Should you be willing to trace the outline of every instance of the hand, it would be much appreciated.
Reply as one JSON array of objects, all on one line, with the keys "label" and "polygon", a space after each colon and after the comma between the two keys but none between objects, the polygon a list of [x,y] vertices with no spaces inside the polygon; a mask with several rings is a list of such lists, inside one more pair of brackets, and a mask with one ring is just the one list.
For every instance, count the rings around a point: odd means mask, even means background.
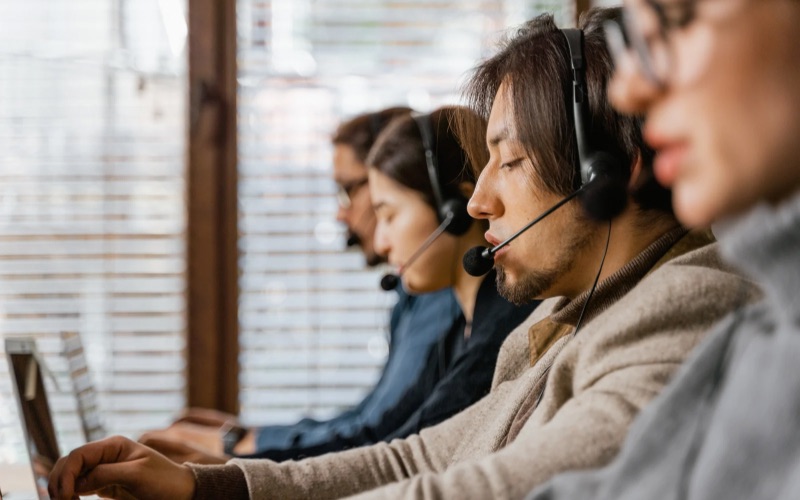
[{"label": "hand", "polygon": [[157,452],[145,446],[119,436],[117,436],[87,444],[74,450],[67,456],[58,460],[51,474],[48,490],[51,498],[69,500],[75,499],[79,495],[88,495],[95,494],[102,497],[121,499],[139,498],[189,500],[193,497],[195,488],[195,476],[189,467],[176,464]]},{"label": "hand", "polygon": [[182,464],[186,462],[209,465],[222,464],[226,463],[231,457],[224,455],[215,455],[207,452],[199,448],[185,443],[162,437],[158,432],[145,433],[140,437],[139,442],[157,451],[176,463]]},{"label": "hand", "polygon": [[248,455],[252,454],[256,452],[256,434],[253,429],[249,429],[243,437],[234,447],[233,451],[237,456]]},{"label": "hand", "polygon": [[176,419],[174,423],[188,423],[213,427],[219,428],[229,422],[238,423],[237,416],[232,414],[210,409],[200,408],[190,408],[185,410],[181,416]]},{"label": "hand", "polygon": [[219,428],[182,422],[174,424],[166,429],[157,431],[152,431],[145,434],[138,440],[144,443],[143,439],[179,442],[188,444],[206,453],[213,455],[220,456],[224,455],[223,444]]}]

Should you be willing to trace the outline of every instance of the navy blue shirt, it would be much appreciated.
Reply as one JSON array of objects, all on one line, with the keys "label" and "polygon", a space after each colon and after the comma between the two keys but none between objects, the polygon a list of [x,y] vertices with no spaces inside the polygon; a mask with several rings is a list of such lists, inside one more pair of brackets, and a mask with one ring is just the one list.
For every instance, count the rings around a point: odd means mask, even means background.
[{"label": "navy blue shirt", "polygon": [[256,428],[256,447],[259,452],[313,446],[328,442],[338,436],[347,436],[358,433],[360,429],[377,425],[387,412],[399,405],[405,393],[421,378],[430,378],[428,362],[425,355],[448,335],[461,317],[461,311],[451,289],[418,296],[407,295],[398,285],[399,298],[391,313],[389,355],[379,380],[370,393],[355,407],[331,419],[322,421],[307,418],[293,424],[268,426]]},{"label": "navy blue shirt", "polygon": [[424,351],[418,351],[417,356],[425,361],[425,367],[401,395],[396,405],[386,409],[367,425],[349,428],[346,432],[330,434],[327,441],[309,445],[298,444],[290,448],[264,449],[245,458],[266,458],[277,461],[302,458],[409,436],[427,427],[437,424],[463,410],[483,397],[489,392],[496,362],[501,345],[510,332],[532,313],[538,302],[516,307],[498,295],[494,270],[483,280],[477,295],[470,336],[464,336],[467,325],[463,314],[459,313],[448,332],[427,350],[427,355],[421,355]]}]

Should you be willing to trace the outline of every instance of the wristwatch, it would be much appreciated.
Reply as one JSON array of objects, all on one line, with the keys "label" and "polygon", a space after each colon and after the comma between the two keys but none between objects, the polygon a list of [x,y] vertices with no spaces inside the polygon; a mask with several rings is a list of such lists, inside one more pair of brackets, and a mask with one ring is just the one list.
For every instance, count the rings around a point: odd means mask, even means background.
[{"label": "wristwatch", "polygon": [[226,455],[234,455],[234,448],[244,437],[247,433],[247,429],[230,420],[220,427],[220,435],[223,445],[223,450]]}]

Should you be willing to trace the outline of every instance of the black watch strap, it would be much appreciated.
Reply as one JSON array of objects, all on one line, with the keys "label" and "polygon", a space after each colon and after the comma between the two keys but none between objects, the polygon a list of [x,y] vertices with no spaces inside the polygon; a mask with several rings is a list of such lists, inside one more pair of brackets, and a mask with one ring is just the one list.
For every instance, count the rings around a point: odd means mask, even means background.
[{"label": "black watch strap", "polygon": [[234,447],[243,439],[247,432],[247,429],[233,422],[224,424],[220,429],[220,433],[223,446],[223,450],[225,454],[230,456],[234,455]]}]

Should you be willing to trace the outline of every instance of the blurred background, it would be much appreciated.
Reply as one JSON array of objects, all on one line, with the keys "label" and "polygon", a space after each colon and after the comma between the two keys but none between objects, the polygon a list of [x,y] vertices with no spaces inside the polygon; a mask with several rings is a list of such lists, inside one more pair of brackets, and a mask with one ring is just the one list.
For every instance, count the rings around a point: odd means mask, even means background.
[{"label": "blurred background", "polygon": [[[341,119],[392,105],[407,105],[422,111],[459,101],[459,86],[475,62],[490,54],[503,32],[541,12],[554,12],[562,27],[570,25],[589,2],[566,0],[404,0],[69,0],[0,0],[0,334],[35,337],[61,388],[69,387],[59,336],[61,331],[80,331],[99,394],[99,403],[108,431],[135,437],[144,430],[165,426],[187,404],[240,412],[244,423],[288,423],[305,415],[324,417],[358,401],[373,384],[387,352],[387,313],[396,295],[378,291],[381,270],[368,270],[359,251],[344,252],[344,232],[334,219],[337,206],[331,174],[331,133]],[[0,359],[0,464],[26,461],[5,356]],[[62,443],[78,443],[79,427],[72,399],[54,390],[50,397]]]}]

